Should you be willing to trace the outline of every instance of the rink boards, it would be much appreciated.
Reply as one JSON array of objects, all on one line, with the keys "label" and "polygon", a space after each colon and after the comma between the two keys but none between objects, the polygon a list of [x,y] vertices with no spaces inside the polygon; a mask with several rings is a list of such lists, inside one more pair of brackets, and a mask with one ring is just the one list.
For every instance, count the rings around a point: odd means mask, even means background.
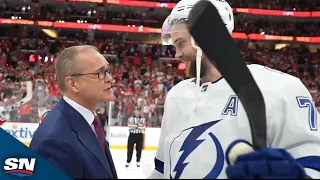
[{"label": "rink boards", "polygon": [[[36,123],[22,123],[6,122],[0,127],[17,139],[23,143],[27,146],[29,146],[29,145],[34,133],[40,124]],[[129,131],[128,127],[116,126],[111,126],[106,129],[107,131],[107,135],[106,139],[107,139],[110,145],[111,149],[126,149],[127,147],[127,140],[129,135]],[[160,135],[160,128],[146,128],[144,135],[144,149],[147,150],[156,150],[157,148],[158,142]]]}]

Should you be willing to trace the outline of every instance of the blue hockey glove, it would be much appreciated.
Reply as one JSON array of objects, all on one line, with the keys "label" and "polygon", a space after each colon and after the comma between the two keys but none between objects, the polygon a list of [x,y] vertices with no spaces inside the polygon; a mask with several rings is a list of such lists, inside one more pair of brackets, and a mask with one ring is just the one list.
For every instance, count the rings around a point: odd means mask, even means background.
[{"label": "blue hockey glove", "polygon": [[262,149],[238,156],[234,165],[227,166],[226,173],[229,178],[242,178],[240,179],[249,178],[269,179],[272,178],[289,178],[309,179],[304,170],[302,165],[299,164],[286,150],[282,149],[262,148]]}]

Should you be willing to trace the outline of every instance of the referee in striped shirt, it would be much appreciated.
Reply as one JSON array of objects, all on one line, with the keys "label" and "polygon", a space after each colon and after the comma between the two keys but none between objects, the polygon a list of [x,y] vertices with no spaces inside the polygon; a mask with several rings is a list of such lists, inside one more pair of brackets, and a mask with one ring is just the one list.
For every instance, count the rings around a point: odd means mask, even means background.
[{"label": "referee in striped shirt", "polygon": [[136,157],[137,167],[140,167],[140,162],[143,144],[143,134],[145,129],[146,123],[145,119],[141,114],[141,109],[138,107],[135,108],[134,116],[130,117],[129,116],[128,122],[129,130],[129,134],[127,146],[127,162],[125,166],[128,167],[129,167],[132,157],[133,152],[134,144],[136,145]]}]

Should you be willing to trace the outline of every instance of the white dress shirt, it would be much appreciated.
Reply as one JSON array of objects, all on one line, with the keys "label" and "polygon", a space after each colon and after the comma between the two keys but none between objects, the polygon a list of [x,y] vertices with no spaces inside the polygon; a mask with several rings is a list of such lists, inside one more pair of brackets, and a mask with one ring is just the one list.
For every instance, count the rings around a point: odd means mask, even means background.
[{"label": "white dress shirt", "polygon": [[66,96],[63,96],[63,99],[72,107],[82,115],[89,125],[94,132],[95,132],[93,123],[94,119],[94,115],[93,112],[92,112],[86,108],[77,103]]}]

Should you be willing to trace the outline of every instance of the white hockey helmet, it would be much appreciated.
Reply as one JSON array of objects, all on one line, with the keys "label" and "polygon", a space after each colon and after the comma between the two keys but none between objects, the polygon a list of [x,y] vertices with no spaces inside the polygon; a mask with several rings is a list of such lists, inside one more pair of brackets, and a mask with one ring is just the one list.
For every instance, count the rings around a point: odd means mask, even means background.
[{"label": "white hockey helmet", "polygon": [[[201,0],[182,0],[177,3],[177,4],[173,9],[170,14],[165,20],[162,26],[161,37],[161,39],[165,42],[172,45],[170,33],[174,32],[170,30],[174,24],[183,23],[187,23],[188,21],[188,17],[191,10],[196,3],[200,1]],[[226,27],[230,33],[231,34],[234,29],[234,21],[233,12],[231,6],[224,0],[207,0],[210,2],[216,7],[223,21],[226,25]],[[178,30],[173,30],[176,31]]]},{"label": "white hockey helmet", "polygon": [[[190,12],[195,4],[201,0],[182,0],[177,3],[177,4],[173,9],[170,14],[165,20],[162,26],[161,35],[161,40],[168,44],[173,45],[171,34],[175,32],[188,31],[188,29],[177,29],[173,28],[175,24],[185,23],[188,24],[188,17]],[[216,7],[226,27],[230,34],[231,34],[234,29],[234,21],[233,12],[231,6],[224,0],[207,0],[210,2]],[[197,73],[196,83],[199,87],[200,83],[200,71],[202,52],[201,48],[195,45],[193,38],[191,38],[192,45],[197,49],[196,65]]]}]

